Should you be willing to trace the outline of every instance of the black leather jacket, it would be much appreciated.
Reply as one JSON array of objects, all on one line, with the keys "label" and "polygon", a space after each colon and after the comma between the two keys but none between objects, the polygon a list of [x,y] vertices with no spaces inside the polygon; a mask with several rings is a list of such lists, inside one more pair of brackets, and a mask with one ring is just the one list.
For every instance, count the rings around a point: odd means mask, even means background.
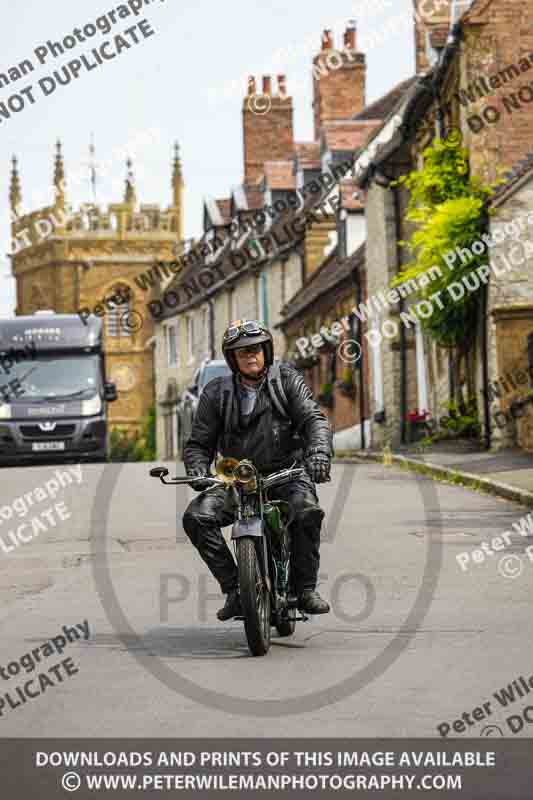
[{"label": "black leather jacket", "polygon": [[212,379],[201,394],[190,437],[185,444],[184,461],[187,472],[200,467],[206,474],[217,453],[226,457],[251,459],[263,475],[289,466],[295,461],[300,464],[302,459],[319,452],[332,457],[332,437],[330,425],[299,373],[288,365],[280,364],[280,375],[287,402],[287,410],[291,420],[282,417],[271,400],[266,381],[261,386],[252,412],[247,419],[241,416],[239,396],[235,379],[229,429],[224,430],[224,423],[221,413],[221,398],[223,378]]}]

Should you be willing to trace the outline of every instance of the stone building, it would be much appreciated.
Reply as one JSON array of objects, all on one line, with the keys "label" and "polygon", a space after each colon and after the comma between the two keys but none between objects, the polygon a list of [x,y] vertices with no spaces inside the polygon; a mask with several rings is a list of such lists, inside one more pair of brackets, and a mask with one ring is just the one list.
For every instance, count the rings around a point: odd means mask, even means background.
[{"label": "stone building", "polygon": [[[325,404],[325,410],[336,433],[335,444],[338,449],[366,448],[370,442],[368,416],[368,353],[363,335],[366,330],[365,321],[359,321],[352,313],[353,308],[366,300],[368,278],[366,269],[364,244],[367,238],[365,211],[366,195],[352,180],[346,179],[340,183],[338,207],[336,213],[336,246],[331,253],[306,275],[303,286],[282,311],[283,319],[280,325],[287,338],[288,348],[314,392]],[[357,82],[351,94],[358,99],[349,119],[324,125],[321,134],[321,162],[326,165],[358,152],[399,101],[412,80],[402,82],[373,103],[363,107],[365,73],[361,69],[356,73],[347,72],[344,80]],[[331,325],[352,314],[349,326],[329,343],[325,338],[312,355],[304,345],[305,339],[310,340],[323,329],[331,333]],[[325,59],[334,43],[331,37],[326,37]],[[356,359],[354,347],[359,347],[360,357]],[[373,238],[368,247],[379,246]],[[352,339],[357,345],[347,343]],[[366,419],[363,431],[361,424]]]},{"label": "stone building", "polygon": [[[470,171],[487,183],[497,178],[500,170],[509,176],[494,198],[488,233],[511,219],[518,206],[525,215],[532,198],[520,181],[526,182],[533,118],[533,91],[529,85],[533,61],[532,1],[504,0],[475,0],[459,4],[440,2],[433,18],[416,20],[416,66],[421,72],[357,160],[354,173],[357,184],[367,191],[366,215],[368,232],[367,259],[368,295],[388,286],[405,261],[397,242],[409,239],[413,232],[403,219],[408,198],[403,188],[394,187],[393,179],[423,165],[423,151],[434,139],[446,137],[452,130],[458,131],[470,153]],[[517,430],[503,432],[494,426],[494,410],[487,401],[489,384],[510,369],[527,367],[527,329],[533,327],[527,297],[533,297],[530,250],[509,267],[503,280],[498,279],[496,263],[513,245],[514,235],[506,240],[502,253],[495,246],[486,254],[490,272],[486,291],[481,285],[478,296],[480,322],[473,347],[460,359],[455,350],[439,348],[431,338],[421,335],[420,326],[399,325],[399,314],[416,301],[416,294],[385,310],[375,322],[378,327],[371,360],[372,439],[378,448],[387,440],[396,445],[408,441],[406,415],[412,410],[428,410],[437,420],[445,413],[446,403],[459,395],[476,395],[486,446],[516,443]],[[415,10],[423,3],[415,2]]]},{"label": "stone building", "polygon": [[[124,199],[105,208],[88,202],[75,211],[67,201],[67,184],[61,147],[58,141],[54,169],[54,201],[51,205],[26,213],[21,211],[23,195],[17,161],[13,158],[10,192],[13,246],[11,258],[12,273],[16,281],[16,315],[31,314],[40,309],[51,309],[58,313],[92,312],[104,318],[106,365],[109,379],[117,383],[118,401],[110,406],[110,425],[131,431],[138,429],[148,409],[154,401],[153,356],[148,343],[154,332],[153,322],[145,312],[145,301],[134,281],[136,275],[156,260],[170,258],[183,234],[183,182],[177,145],[172,176],[172,204],[164,210],[155,204],[138,204],[132,165],[129,160]],[[129,291],[129,302],[120,305],[103,303],[118,290]]]},{"label": "stone building", "polygon": [[[171,373],[179,395],[190,383],[194,372],[205,358],[220,358],[222,334],[229,323],[236,318],[260,319],[273,330],[276,355],[282,358],[288,355],[286,339],[278,324],[282,321],[281,309],[290,304],[292,296],[331,253],[337,242],[336,210],[340,204],[340,192],[331,190],[346,172],[353,157],[353,149],[361,144],[372,125],[370,121],[353,122],[351,116],[363,108],[365,60],[355,47],[355,25],[350,23],[344,34],[343,52],[333,50],[330,30],[324,33],[321,51],[314,60],[314,95],[313,110],[316,134],[313,142],[294,142],[292,98],[287,94],[285,75],[278,75],[275,87],[270,76],[263,76],[260,93],[254,77],[249,79],[248,92],[243,101],[243,180],[225,198],[206,198],[203,215],[203,232],[195,247],[200,253],[204,246],[218,242],[217,246],[196,263],[185,268],[168,286],[179,298],[173,309],[168,309],[157,328],[156,364],[165,364],[176,340],[179,351],[175,358],[178,365]],[[173,426],[161,419],[158,431],[158,450],[161,455],[170,453],[165,432]],[[167,395],[169,374],[161,374],[158,366],[157,398]],[[194,284],[206,278],[210,269],[214,276],[210,284],[195,292]],[[313,213],[313,224],[301,225],[301,217]],[[166,404],[164,414],[170,416],[176,411]],[[332,200],[318,211],[331,191]]]},{"label": "stone building", "polygon": [[[490,219],[490,234],[495,238],[500,234],[491,254],[491,261],[499,266],[498,274],[492,273],[488,289],[487,352],[489,383],[487,394],[493,447],[518,446],[533,452],[533,398],[528,396],[533,386],[533,152],[529,158],[519,165],[497,192],[492,201],[493,214]],[[478,381],[481,386],[482,376],[478,375]]]}]

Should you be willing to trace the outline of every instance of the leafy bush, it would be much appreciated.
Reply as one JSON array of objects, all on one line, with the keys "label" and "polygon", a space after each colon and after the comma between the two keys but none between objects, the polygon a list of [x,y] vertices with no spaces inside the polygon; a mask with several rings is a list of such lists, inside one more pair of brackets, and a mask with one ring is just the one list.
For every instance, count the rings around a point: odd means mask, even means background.
[{"label": "leafy bush", "polygon": [[156,459],[156,419],[155,406],[151,406],[143,422],[141,432],[136,431],[132,434],[120,428],[112,428],[110,436],[110,462],[128,462],[151,461]]},{"label": "leafy bush", "polygon": [[345,367],[342,371],[341,379],[336,382],[336,385],[343,394],[348,397],[353,399],[356,395],[356,382],[355,384],[353,369],[350,367]]},{"label": "leafy bush", "polygon": [[447,405],[449,416],[443,417],[440,420],[443,431],[448,434],[447,438],[476,438],[480,435],[481,429],[481,425],[479,419],[476,398],[470,398],[465,405],[461,407],[452,402]]},{"label": "leafy bush", "polygon": [[150,461],[156,460],[156,414],[155,405],[152,405],[149,409],[143,424],[142,436],[144,440],[144,453],[145,457],[141,460]]},{"label": "leafy bush", "polygon": [[475,256],[465,264],[456,259],[453,271],[444,264],[443,255],[460,247],[468,247],[482,238],[485,226],[485,211],[488,200],[497,184],[486,185],[469,173],[468,162],[469,150],[461,146],[460,135],[451,135],[446,140],[438,140],[424,150],[424,166],[401,177],[396,183],[404,185],[411,192],[406,218],[418,225],[409,242],[400,243],[410,251],[413,258],[391,283],[393,287],[409,280],[417,279],[434,265],[441,265],[442,275],[433,280],[419,283],[418,297],[428,300],[434,292],[441,292],[442,309],[435,301],[431,317],[420,320],[423,327],[440,346],[453,347],[459,344],[467,345],[475,333],[479,299],[474,292],[466,292],[461,300],[455,301],[447,291],[449,285],[462,279],[487,261],[486,255]]},{"label": "leafy bush", "polygon": [[116,428],[112,428],[110,436],[110,448],[109,459],[113,462],[130,462],[139,460],[137,457],[137,451],[139,436],[137,431],[132,435],[126,431]]},{"label": "leafy bush", "polygon": [[334,388],[332,383],[323,383],[320,387],[319,393],[317,397],[317,400],[320,404],[330,408],[333,406],[334,396]]}]

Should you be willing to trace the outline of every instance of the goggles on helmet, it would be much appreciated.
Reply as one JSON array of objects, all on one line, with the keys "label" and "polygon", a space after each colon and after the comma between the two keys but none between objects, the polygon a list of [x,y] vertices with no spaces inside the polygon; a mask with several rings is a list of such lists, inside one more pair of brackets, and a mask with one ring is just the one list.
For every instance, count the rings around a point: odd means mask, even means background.
[{"label": "goggles on helmet", "polygon": [[263,328],[257,321],[247,321],[238,325],[230,326],[226,331],[223,338],[223,343],[228,344],[238,339],[242,335],[257,335],[263,333]]}]

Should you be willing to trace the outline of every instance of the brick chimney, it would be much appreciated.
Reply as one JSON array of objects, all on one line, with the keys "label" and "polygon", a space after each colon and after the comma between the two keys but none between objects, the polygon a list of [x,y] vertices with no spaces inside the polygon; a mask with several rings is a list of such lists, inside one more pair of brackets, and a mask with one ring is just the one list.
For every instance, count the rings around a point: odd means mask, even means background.
[{"label": "brick chimney", "polygon": [[265,161],[289,159],[294,149],[293,116],[293,107],[292,98],[286,95],[286,77],[278,74],[276,92],[272,90],[272,76],[262,76],[262,94],[257,93],[255,77],[250,77],[248,85],[248,94],[243,103],[244,183],[253,184],[262,174]]},{"label": "brick chimney", "polygon": [[452,0],[414,0],[415,22],[415,47],[416,73],[424,72],[430,69],[431,65],[429,56],[445,46],[450,23]]},{"label": "brick chimney", "polygon": [[327,122],[351,119],[353,115],[363,110],[365,103],[366,63],[364,54],[356,51],[356,24],[354,20],[350,20],[344,33],[343,42],[341,49],[336,49],[331,29],[323,32],[321,52],[313,59],[313,102],[315,141],[319,138],[320,127]]}]

